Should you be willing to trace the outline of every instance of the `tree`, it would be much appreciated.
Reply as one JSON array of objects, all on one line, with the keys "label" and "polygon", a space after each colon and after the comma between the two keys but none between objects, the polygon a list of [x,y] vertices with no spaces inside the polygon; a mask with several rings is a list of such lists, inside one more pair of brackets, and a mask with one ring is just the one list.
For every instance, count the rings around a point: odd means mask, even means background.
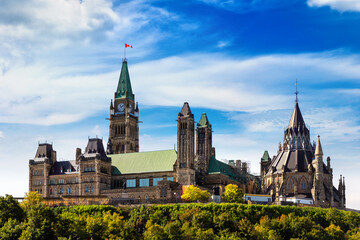
[{"label": "tree", "polygon": [[0,196],[0,229],[10,218],[15,220],[15,219],[20,222],[24,220],[25,214],[21,207],[20,206],[17,200],[15,200],[11,195],[7,195],[4,197]]},{"label": "tree", "polygon": [[182,196],[181,197],[183,200],[188,201],[194,202],[195,201],[207,201],[211,196],[211,195],[208,191],[204,190],[202,190],[199,188],[192,185],[186,187]]},{"label": "tree", "polygon": [[229,185],[225,186],[225,191],[222,195],[222,197],[225,201],[230,202],[236,202],[240,203],[243,202],[243,197],[244,195],[242,189],[240,189],[237,185],[233,184],[227,184]]},{"label": "tree", "polygon": [[25,210],[29,210],[30,208],[34,206],[42,203],[43,199],[40,193],[39,193],[35,191],[31,191],[27,193],[25,193],[25,198],[21,205]]}]

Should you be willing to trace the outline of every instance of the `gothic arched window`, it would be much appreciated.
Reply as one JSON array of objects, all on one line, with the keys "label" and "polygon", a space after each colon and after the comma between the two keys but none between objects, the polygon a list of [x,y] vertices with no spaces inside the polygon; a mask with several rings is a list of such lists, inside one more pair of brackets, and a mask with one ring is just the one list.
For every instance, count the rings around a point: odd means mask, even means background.
[{"label": "gothic arched window", "polygon": [[293,189],[293,182],[291,178],[288,180],[288,189],[291,189],[289,190]]},{"label": "gothic arched window", "polygon": [[307,189],[306,188],[306,182],[304,178],[303,177],[300,184],[300,188],[303,190]]}]

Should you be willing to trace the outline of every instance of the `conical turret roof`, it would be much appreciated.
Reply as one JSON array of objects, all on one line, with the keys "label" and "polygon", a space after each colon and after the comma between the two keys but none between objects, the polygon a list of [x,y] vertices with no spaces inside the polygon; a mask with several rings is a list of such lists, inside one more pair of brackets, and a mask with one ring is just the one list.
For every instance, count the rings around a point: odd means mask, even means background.
[{"label": "conical turret roof", "polygon": [[198,127],[201,127],[210,126],[210,124],[207,117],[206,113],[203,113],[200,120],[198,124]]},{"label": "conical turret roof", "polygon": [[299,107],[298,102],[296,102],[291,118],[289,123],[288,128],[296,128],[301,127],[301,128],[305,127],[306,129],[305,123],[303,118]]},{"label": "conical turret roof", "polygon": [[265,150],[263,155],[261,159],[262,162],[266,162],[271,161],[271,159],[267,150]]},{"label": "conical turret roof", "polygon": [[315,152],[315,156],[320,155],[322,156],[323,154],[322,148],[320,140],[320,136],[318,136],[318,139]]},{"label": "conical turret roof", "polygon": [[134,95],[132,91],[131,83],[128,70],[127,63],[126,59],[124,60],[123,61],[120,76],[119,78],[117,90],[115,94],[115,98],[125,98],[126,96],[126,91],[128,94],[128,98],[134,100]]},{"label": "conical turret roof", "polygon": [[191,116],[192,114],[191,109],[190,111],[190,107],[188,103],[189,102],[185,102],[180,113],[178,114],[181,116]]}]

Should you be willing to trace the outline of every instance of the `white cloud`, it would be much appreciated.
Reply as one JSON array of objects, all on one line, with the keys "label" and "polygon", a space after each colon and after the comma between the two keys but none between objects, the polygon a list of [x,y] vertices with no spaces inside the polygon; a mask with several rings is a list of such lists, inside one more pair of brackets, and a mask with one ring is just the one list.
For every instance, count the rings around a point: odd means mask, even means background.
[{"label": "white cloud", "polygon": [[2,131],[0,131],[0,138],[4,138],[4,135]]},{"label": "white cloud", "polygon": [[[293,79],[297,76],[301,76],[300,86],[335,81],[359,82],[360,76],[360,58],[356,55],[349,56],[326,53],[318,54],[280,55],[271,55],[242,59],[234,59],[215,54],[211,54],[170,57],[154,61],[149,61],[136,64],[129,63],[129,67],[133,88],[140,105],[156,106],[181,106],[186,100],[193,107],[202,107],[225,111],[242,111],[254,113],[272,110],[289,109],[289,103],[293,98]],[[99,69],[97,63],[69,66],[60,64],[55,66],[48,62],[39,62],[27,67],[15,66],[2,76],[1,82],[3,93],[0,97],[0,122],[13,123],[27,123],[45,125],[49,125],[76,122],[87,117],[95,115],[107,108],[117,84],[119,69],[113,72],[96,74],[86,73],[86,69]],[[266,119],[260,121],[254,121],[252,127],[253,131],[267,130],[282,123],[283,119],[276,123],[269,114]],[[313,92],[303,88],[301,98],[313,98]],[[328,93],[317,92],[318,97]],[[340,94],[335,90],[332,94]],[[119,63],[116,69],[121,68]],[[268,119],[274,122],[269,124]]]},{"label": "white cloud", "polygon": [[101,136],[102,132],[99,125],[97,125],[92,129],[91,133],[94,135],[99,137],[102,136],[102,134]]},{"label": "white cloud", "polygon": [[352,11],[360,11],[360,2],[357,0],[308,0],[307,2],[308,6],[313,7],[329,7],[334,10],[341,11],[339,12]]},{"label": "white cloud", "polygon": [[150,50],[146,46],[162,39],[164,35],[160,30],[153,27],[154,23],[171,23],[176,20],[184,23],[173,14],[163,9],[151,6],[147,2],[139,0],[122,3],[114,6],[111,0],[55,0],[51,1],[43,0],[21,0],[4,2],[0,10],[0,75],[9,70],[11,66],[21,63],[28,64],[41,57],[47,61],[53,61],[58,56],[65,55],[68,60],[79,59],[80,54],[89,62],[89,56],[96,55],[102,51],[102,57],[114,57],[114,52],[118,51],[116,55],[121,54],[122,42],[133,39],[130,43],[137,47],[133,52],[133,56],[147,54]]}]

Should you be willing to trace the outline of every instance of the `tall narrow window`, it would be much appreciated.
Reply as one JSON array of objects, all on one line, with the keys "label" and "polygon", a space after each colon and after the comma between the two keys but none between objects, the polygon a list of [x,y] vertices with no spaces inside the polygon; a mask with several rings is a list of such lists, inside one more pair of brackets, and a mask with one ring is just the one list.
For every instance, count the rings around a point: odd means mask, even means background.
[{"label": "tall narrow window", "polygon": [[293,183],[292,179],[289,179],[288,182],[288,188],[289,190],[293,189]]}]

